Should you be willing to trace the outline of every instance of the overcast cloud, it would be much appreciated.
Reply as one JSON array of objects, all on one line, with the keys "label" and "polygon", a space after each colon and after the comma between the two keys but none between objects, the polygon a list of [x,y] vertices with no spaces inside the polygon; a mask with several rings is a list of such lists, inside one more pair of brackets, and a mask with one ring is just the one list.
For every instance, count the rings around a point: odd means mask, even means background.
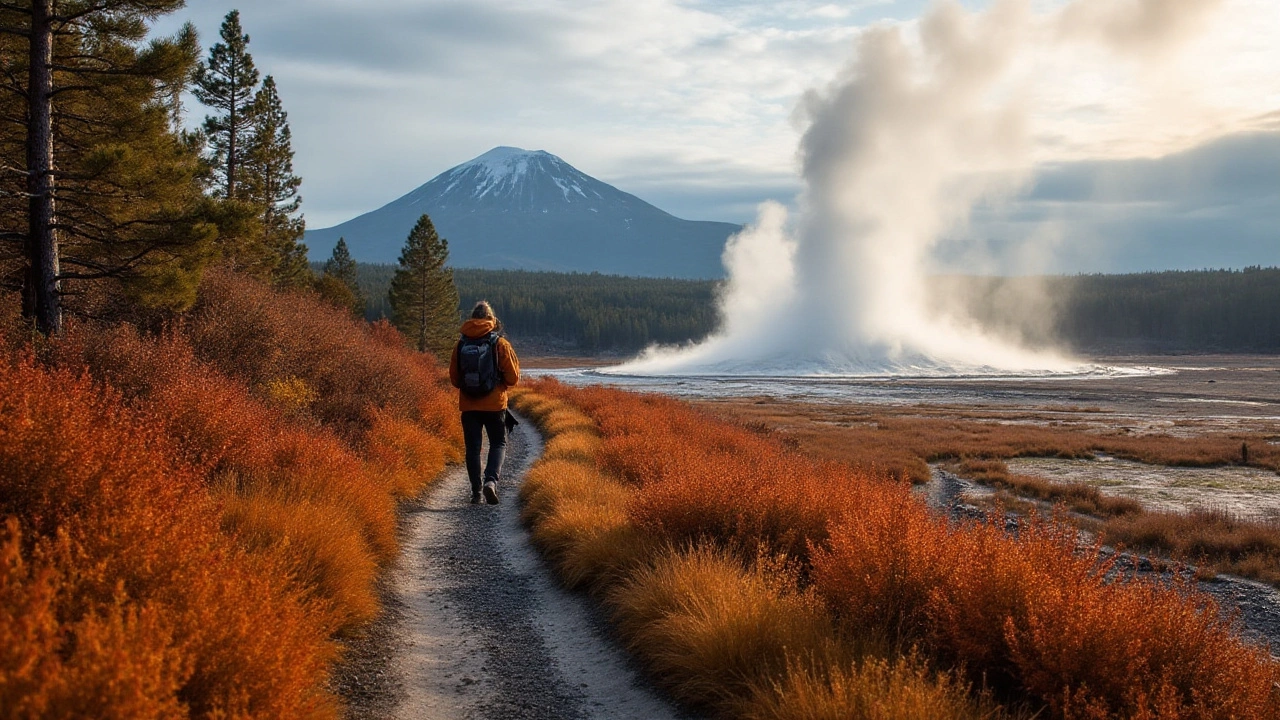
[{"label": "overcast cloud", "polygon": [[[385,204],[447,169],[498,145],[548,150],[581,169],[682,217],[746,222],[765,198],[789,203],[799,189],[795,153],[800,130],[793,111],[804,90],[826,85],[847,61],[857,34],[873,22],[912,22],[927,4],[922,0],[882,0],[757,2],[742,0],[269,0],[189,0],[187,9],[165,19],[159,29],[170,32],[187,19],[195,23],[207,48],[227,11],[238,6],[260,71],[275,76],[294,131],[297,169],[304,179],[304,207],[310,227],[327,227]],[[1273,125],[1280,106],[1280,16],[1271,0],[1225,0],[1228,7],[1187,53],[1154,78],[1117,73],[1075,77],[1070,84],[1034,88],[1045,97],[1036,154],[1045,165],[1040,181],[1026,199],[978,218],[970,235],[1001,249],[1033,233],[1055,232],[1070,240],[1122,230],[1136,249],[1149,239],[1180,233],[1179,249],[1190,265],[1280,264],[1280,242],[1258,240],[1276,225],[1280,200],[1276,173],[1231,169],[1254,158],[1218,138]],[[1100,190],[1099,173],[1158,194],[1167,188],[1133,179],[1165,170],[1150,159],[1197,149],[1235,183],[1230,190],[1193,172],[1174,196],[1118,201]],[[1171,259],[1142,249],[1087,252],[1081,241],[1061,257],[1063,269],[1132,269]],[[1204,220],[1219,235],[1239,233],[1221,262],[1207,263],[1214,250],[1197,250],[1199,225],[1174,218]],[[1052,197],[1073,182],[1089,184],[1084,196]],[[193,125],[205,111],[192,103]],[[1250,141],[1265,144],[1275,139],[1254,135]]]}]

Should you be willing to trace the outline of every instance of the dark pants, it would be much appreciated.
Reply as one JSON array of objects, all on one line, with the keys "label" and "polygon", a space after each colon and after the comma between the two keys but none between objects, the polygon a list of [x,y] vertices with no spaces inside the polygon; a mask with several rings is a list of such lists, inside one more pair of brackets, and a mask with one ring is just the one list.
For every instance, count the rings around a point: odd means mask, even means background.
[{"label": "dark pants", "polygon": [[473,492],[480,492],[482,487],[481,454],[483,434],[487,434],[489,441],[489,449],[487,461],[483,474],[483,482],[492,481],[496,483],[500,480],[502,464],[505,456],[506,429],[504,425],[506,411],[468,411],[460,413],[465,445],[465,457],[468,474]]}]

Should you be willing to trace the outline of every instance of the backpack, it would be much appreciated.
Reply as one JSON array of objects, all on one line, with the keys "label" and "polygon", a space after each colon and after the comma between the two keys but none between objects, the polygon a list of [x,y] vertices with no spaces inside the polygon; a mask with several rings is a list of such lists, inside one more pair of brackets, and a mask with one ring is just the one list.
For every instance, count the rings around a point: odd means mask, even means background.
[{"label": "backpack", "polygon": [[497,358],[497,344],[499,337],[497,331],[478,338],[470,338],[464,335],[460,339],[458,347],[458,361],[462,392],[473,397],[483,397],[491,393],[501,381]]}]

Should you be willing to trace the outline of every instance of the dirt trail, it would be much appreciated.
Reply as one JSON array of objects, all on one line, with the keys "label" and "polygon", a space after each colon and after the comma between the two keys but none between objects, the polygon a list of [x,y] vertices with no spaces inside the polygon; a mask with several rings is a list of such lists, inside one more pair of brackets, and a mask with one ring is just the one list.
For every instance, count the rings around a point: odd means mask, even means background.
[{"label": "dirt trail", "polygon": [[505,719],[633,718],[657,720],[682,717],[651,691],[607,633],[603,621],[584,598],[562,591],[530,544],[519,519],[517,490],[527,470],[541,453],[541,438],[526,420],[509,439],[500,505],[468,505],[469,487],[464,468],[452,467],[410,511],[401,559],[387,586],[387,615],[356,650],[355,671],[342,682],[354,717]]}]

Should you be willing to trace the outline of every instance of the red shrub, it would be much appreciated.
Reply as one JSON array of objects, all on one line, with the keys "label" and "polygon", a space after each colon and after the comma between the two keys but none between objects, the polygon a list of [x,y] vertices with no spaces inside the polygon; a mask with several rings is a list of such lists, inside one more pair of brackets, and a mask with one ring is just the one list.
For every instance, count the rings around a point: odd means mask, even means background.
[{"label": "red shrub", "polygon": [[395,343],[393,331],[384,326],[369,327],[351,320],[349,314],[302,294],[281,294],[256,281],[224,271],[207,273],[198,302],[182,331],[190,340],[198,356],[230,376],[242,379],[259,393],[273,381],[299,377],[319,396],[311,410],[319,419],[350,437],[369,428],[374,409],[420,420],[452,442],[460,442],[460,429],[447,419],[451,416],[447,383],[433,357],[411,351],[403,342]]},{"label": "red shrub", "polygon": [[331,715],[336,706],[324,689],[335,648],[329,638],[365,623],[379,612],[375,583],[379,568],[396,555],[395,497],[416,492],[458,454],[459,432],[453,399],[434,361],[408,350],[393,329],[365,327],[307,297],[278,295],[264,286],[226,273],[213,273],[199,313],[154,337],[130,327],[79,327],[41,349],[51,371],[24,359],[5,363],[0,386],[0,516],[18,519],[0,540],[0,706],[18,716],[137,717],[191,713],[221,717]]},{"label": "red shrub", "polygon": [[682,543],[711,541],[733,549],[785,555],[805,563],[800,573],[857,636],[901,647],[916,645],[946,665],[967,671],[974,683],[1042,703],[1058,718],[1280,718],[1280,701],[1272,688],[1280,674],[1267,652],[1244,643],[1211,601],[1189,589],[1109,576],[1095,550],[1077,548],[1077,531],[1061,524],[1035,521],[1007,534],[1000,516],[993,523],[956,526],[930,513],[903,485],[836,465],[821,465],[789,452],[773,440],[700,414],[675,401],[595,388],[577,392],[555,382],[542,382],[534,390],[570,401],[598,422],[603,441],[597,457],[601,466],[635,486],[630,519],[651,536]]},{"label": "red shrub", "polygon": [[190,469],[171,460],[172,445],[136,414],[120,409],[118,395],[66,370],[41,370],[27,360],[0,365],[0,516],[11,518],[3,540],[0,594],[23,621],[3,624],[21,640],[0,645],[0,695],[4,706],[24,708],[32,715],[128,717],[186,704],[194,714],[275,715],[327,712],[333,703],[320,688],[331,656],[326,617],[290,591],[278,567],[242,553],[218,529],[218,514],[202,484]]}]

